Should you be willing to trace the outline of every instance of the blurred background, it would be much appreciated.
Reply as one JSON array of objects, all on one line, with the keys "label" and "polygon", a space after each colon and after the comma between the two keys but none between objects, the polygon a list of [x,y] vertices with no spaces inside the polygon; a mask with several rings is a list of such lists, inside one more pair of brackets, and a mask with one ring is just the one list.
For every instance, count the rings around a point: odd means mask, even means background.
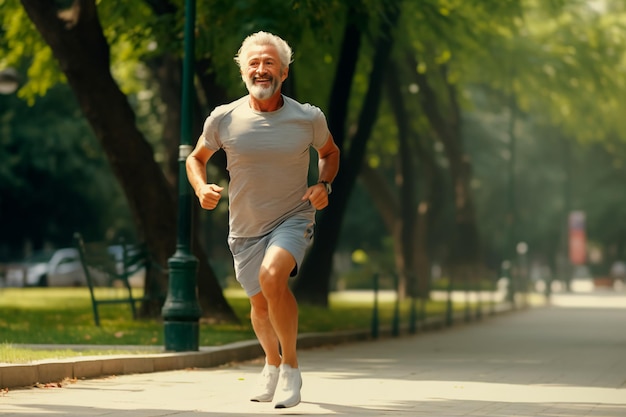
[{"label": "blurred background", "polygon": [[[287,40],[295,52],[284,94],[322,108],[342,153],[341,173],[335,181],[330,207],[319,213],[316,240],[293,286],[300,300],[324,305],[331,290],[372,288],[372,275],[380,277],[380,287],[396,289],[401,296],[428,297],[432,289],[493,288],[503,279],[512,290],[567,291],[579,279],[596,289],[622,290],[626,272],[626,53],[626,4],[620,0],[407,0],[197,1],[196,15],[192,138],[180,138],[184,10],[189,4],[181,0],[103,1],[0,1],[0,285],[82,285],[81,277],[55,281],[41,278],[81,271],[75,254],[64,260],[58,250],[74,248],[73,234],[78,231],[89,240],[145,242],[161,265],[174,252],[178,149],[181,139],[195,145],[204,120],[214,107],[247,94],[233,58],[244,37],[258,30],[272,31]],[[225,198],[214,212],[200,212],[193,200],[193,248],[200,261],[200,297],[211,297],[204,283],[216,281],[222,289],[235,284],[226,242],[228,206]],[[207,171],[212,182],[227,183],[224,156],[216,155]],[[44,270],[27,272],[34,263]],[[313,162],[310,181],[317,179]]]}]

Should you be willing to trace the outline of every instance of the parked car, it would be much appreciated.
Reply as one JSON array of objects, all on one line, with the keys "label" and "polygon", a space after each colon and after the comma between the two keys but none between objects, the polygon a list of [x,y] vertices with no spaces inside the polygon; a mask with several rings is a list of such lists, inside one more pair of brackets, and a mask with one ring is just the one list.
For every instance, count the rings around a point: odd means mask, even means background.
[{"label": "parked car", "polygon": [[7,270],[5,280],[7,286],[21,287],[36,286],[42,287],[53,286],[77,286],[86,285],[86,279],[82,267],[77,249],[73,248],[64,248],[49,252],[41,252],[37,253],[20,263],[10,265]]}]

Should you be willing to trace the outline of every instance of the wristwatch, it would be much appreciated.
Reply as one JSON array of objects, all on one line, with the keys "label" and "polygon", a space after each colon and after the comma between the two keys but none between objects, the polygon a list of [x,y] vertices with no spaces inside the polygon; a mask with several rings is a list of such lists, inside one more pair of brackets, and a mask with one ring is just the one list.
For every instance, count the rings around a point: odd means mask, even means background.
[{"label": "wristwatch", "polygon": [[332,188],[331,184],[327,181],[320,181],[317,183],[323,184],[325,187],[328,195],[330,195],[332,192]]}]

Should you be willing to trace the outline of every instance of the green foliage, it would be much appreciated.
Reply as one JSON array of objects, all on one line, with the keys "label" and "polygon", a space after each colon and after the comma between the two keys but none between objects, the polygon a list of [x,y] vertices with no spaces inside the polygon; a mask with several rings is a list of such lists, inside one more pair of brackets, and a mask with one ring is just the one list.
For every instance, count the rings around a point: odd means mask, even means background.
[{"label": "green foliage", "polygon": [[472,51],[477,55],[471,66],[464,66],[464,79],[471,83],[477,82],[490,87],[495,94],[507,101],[511,101],[525,113],[532,113],[539,123],[557,125],[569,135],[583,140],[600,139],[617,130],[623,131],[622,105],[614,93],[626,87],[624,26],[626,17],[623,13],[598,13],[585,2],[570,1],[558,3],[563,7],[545,7],[544,3],[528,2],[522,18],[514,21],[516,31],[511,31],[509,27],[502,27],[488,43],[486,48],[478,48]]},{"label": "green foliage", "polygon": [[[601,144],[587,144],[574,141],[553,128],[532,125],[533,120],[523,119],[518,122],[516,149],[515,184],[514,194],[516,210],[515,232],[516,240],[528,243],[531,256],[536,262],[549,265],[558,251],[564,251],[563,240],[568,210],[584,210],[587,215],[588,240],[601,248],[607,262],[626,257],[624,246],[626,235],[625,219],[626,213],[626,196],[621,190],[625,173],[623,161],[626,148],[616,140]],[[468,140],[468,149],[474,162],[474,189],[477,198],[480,223],[488,259],[497,253],[506,255],[508,242],[507,228],[509,212],[509,188],[510,140],[505,133],[509,115],[505,113],[489,114],[475,112],[467,120],[466,136]],[[500,258],[494,257],[491,266],[496,268]]]},{"label": "green foliage", "polygon": [[[610,221],[624,217],[623,193],[610,186],[624,176],[619,161],[623,159],[625,136],[614,132],[624,132],[624,107],[621,98],[625,86],[624,5],[617,1],[598,2],[594,6],[584,1],[512,1],[506,2],[460,1],[456,2],[423,2],[407,6],[403,16],[405,41],[414,51],[419,64],[415,71],[427,75],[432,86],[445,103],[445,91],[442,87],[442,80],[459,88],[464,112],[464,141],[471,158],[474,177],[472,184],[475,193],[486,258],[491,267],[497,268],[502,257],[508,253],[509,193],[511,185],[508,174],[511,162],[509,129],[510,111],[517,111],[515,133],[517,137],[514,192],[516,209],[515,227],[517,239],[528,242],[534,260],[551,264],[557,251],[562,251],[565,215],[568,210],[583,208],[588,213],[591,239],[598,239],[624,257],[624,233],[621,227],[607,227]],[[391,152],[380,144],[371,144],[370,149],[377,154],[370,159],[391,161],[380,155]],[[572,175],[567,173],[566,147],[571,148]],[[603,141],[603,145],[594,148],[582,145],[576,141]],[[393,127],[387,127],[383,138],[393,137]],[[426,132],[415,116],[415,130]],[[393,124],[382,114],[379,123]],[[445,79],[438,76],[445,69]]]},{"label": "green foliage", "polygon": [[[449,104],[447,85],[456,87],[463,110],[464,144],[472,161],[479,224],[490,264],[495,266],[507,251],[508,171],[510,162],[509,111],[518,111],[516,174],[517,228],[537,258],[550,259],[560,244],[564,213],[569,207],[587,210],[591,239],[603,247],[623,247],[624,201],[622,189],[626,151],[624,93],[626,85],[626,7],[622,1],[589,2],[580,0],[427,0],[402,3],[401,21],[397,28],[398,47],[392,54],[402,64],[408,50],[417,60],[417,68],[403,68],[394,75],[403,84],[415,147],[434,154],[438,170],[445,172],[448,164],[416,99],[420,93],[411,84],[414,73],[425,74],[444,107]],[[0,216],[3,232],[0,243],[16,245],[25,235],[37,241],[65,242],[73,229],[89,226],[94,234],[125,227],[127,216],[121,196],[97,145],[75,106],[55,61],[17,0],[0,0],[0,67],[13,66],[21,70],[24,83],[18,93],[32,108],[12,97],[0,96]],[[346,18],[355,19],[365,34],[352,93],[346,129],[352,129],[363,102],[371,69],[372,45],[383,2],[379,0],[344,2],[336,0],[253,1],[197,0],[196,57],[211,62],[210,69],[232,97],[245,93],[233,57],[243,38],[256,30],[271,30],[287,38],[296,52],[291,74],[296,98],[326,109]],[[157,57],[182,54],[184,0],[173,0],[160,9],[152,2],[98,2],[98,12],[111,47],[112,71],[136,111],[138,125],[155,146],[156,160],[163,160],[161,133],[164,105],[149,65]],[[341,251],[393,252],[381,221],[361,186],[354,189],[342,229]],[[368,150],[367,162],[383,171],[391,187],[395,186],[398,130],[387,103],[383,103]],[[452,204],[446,175],[442,175],[435,187],[434,213],[439,215],[430,244],[446,243]],[[569,143],[575,168],[568,181],[563,149]],[[571,204],[567,206],[567,182],[572,183]],[[429,178],[418,178],[419,193]],[[347,16],[348,5],[357,13]],[[583,146],[573,140],[594,144]]]},{"label": "green foliage", "polygon": [[26,68],[26,77],[24,85],[18,90],[18,95],[32,105],[36,97],[42,96],[53,86],[60,82],[64,82],[65,78],[60,71],[50,49],[45,43],[26,14],[25,10],[21,6],[18,0],[0,0],[0,33],[3,39],[0,43],[0,68],[5,67]]},{"label": "green foliage", "polygon": [[13,97],[0,95],[0,103],[6,104],[5,111],[1,113],[0,126],[2,133],[0,140],[0,227],[3,232],[0,236],[0,245],[7,246],[15,249],[23,247],[28,239],[38,249],[46,243],[53,243],[57,246],[72,244],[72,232],[79,230],[89,236],[102,236],[112,231],[129,228],[129,216],[119,189],[100,147],[80,113],[67,86],[59,85],[54,87],[32,107]]},{"label": "green foliage", "polygon": [[367,194],[363,189],[361,185],[357,184],[353,193],[347,209],[348,214],[343,222],[342,227],[341,249],[349,251],[359,248],[368,252],[381,250],[384,244],[381,237],[386,235],[384,227],[380,216],[371,203]]}]

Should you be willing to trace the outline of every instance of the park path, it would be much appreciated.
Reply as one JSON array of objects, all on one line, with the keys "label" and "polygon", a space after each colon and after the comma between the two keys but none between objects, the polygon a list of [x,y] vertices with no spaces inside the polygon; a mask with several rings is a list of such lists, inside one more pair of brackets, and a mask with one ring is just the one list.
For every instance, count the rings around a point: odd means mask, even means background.
[{"label": "park path", "polygon": [[304,383],[302,391],[303,402],[295,408],[275,411],[271,404],[252,403],[247,400],[249,390],[261,365],[258,359],[209,369],[193,369],[82,380],[65,384],[60,388],[34,388],[11,390],[0,395],[0,413],[3,417],[26,416],[206,417],[217,416],[303,415],[448,417],[465,416],[503,417],[580,417],[626,417],[626,294],[590,293],[586,294],[555,295],[550,307],[537,307],[486,318],[482,321],[419,334],[301,351],[300,359]]}]

